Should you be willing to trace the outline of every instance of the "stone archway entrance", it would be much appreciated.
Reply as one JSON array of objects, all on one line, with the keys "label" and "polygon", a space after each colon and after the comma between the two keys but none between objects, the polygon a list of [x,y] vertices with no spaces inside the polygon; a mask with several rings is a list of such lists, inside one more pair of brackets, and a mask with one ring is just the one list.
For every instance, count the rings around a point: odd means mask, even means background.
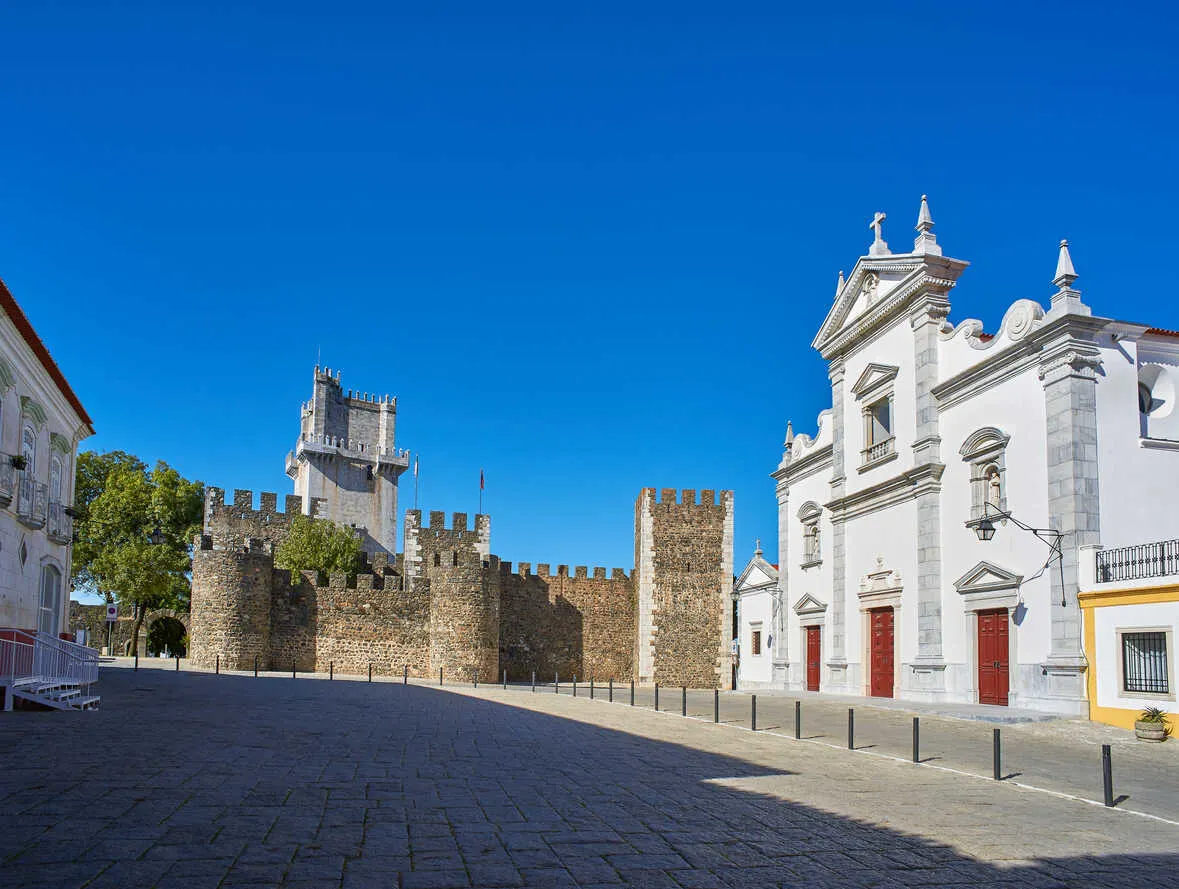
[{"label": "stone archway entrance", "polygon": [[[165,609],[157,609],[147,612],[141,625],[136,647],[140,657],[146,657],[153,653],[150,636],[152,627],[159,623],[169,620],[174,621],[184,627],[180,638],[188,639],[190,631],[190,613]],[[130,640],[126,642],[127,651],[122,653],[133,655],[136,649],[131,648]],[[164,627],[172,626],[174,632],[174,625],[163,623]],[[162,651],[163,647],[157,649]]]}]

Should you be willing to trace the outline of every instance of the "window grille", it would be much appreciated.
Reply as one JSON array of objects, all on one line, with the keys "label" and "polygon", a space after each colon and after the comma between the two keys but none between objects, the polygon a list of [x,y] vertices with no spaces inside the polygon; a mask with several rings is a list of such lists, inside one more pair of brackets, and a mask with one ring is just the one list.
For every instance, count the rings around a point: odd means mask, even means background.
[{"label": "window grille", "polygon": [[754,630],[752,633],[751,654],[756,655],[760,655],[761,651],[761,630]]},{"label": "window grille", "polygon": [[1133,632],[1122,634],[1123,689],[1127,692],[1169,694],[1169,675],[1165,632]]}]

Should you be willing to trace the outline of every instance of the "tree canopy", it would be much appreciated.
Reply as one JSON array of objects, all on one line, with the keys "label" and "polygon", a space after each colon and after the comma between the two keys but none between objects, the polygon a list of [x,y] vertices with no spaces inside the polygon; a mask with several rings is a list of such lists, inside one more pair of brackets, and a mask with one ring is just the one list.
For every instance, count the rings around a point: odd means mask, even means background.
[{"label": "tree canopy", "polygon": [[[79,454],[75,495],[75,541],[72,566],[75,582],[103,596],[107,600],[133,606],[137,618],[132,637],[136,639],[144,613],[153,608],[187,609],[190,589],[191,542],[202,526],[204,483],[184,479],[176,470],[161,460],[151,471],[141,459],[121,451],[102,453],[87,451]],[[161,542],[151,542],[156,531]]]},{"label": "tree canopy", "polygon": [[327,520],[298,515],[292,522],[289,534],[275,551],[275,566],[293,571],[312,570],[326,573],[341,572],[354,575],[359,571],[363,560],[363,549],[360,539],[352,530]]}]

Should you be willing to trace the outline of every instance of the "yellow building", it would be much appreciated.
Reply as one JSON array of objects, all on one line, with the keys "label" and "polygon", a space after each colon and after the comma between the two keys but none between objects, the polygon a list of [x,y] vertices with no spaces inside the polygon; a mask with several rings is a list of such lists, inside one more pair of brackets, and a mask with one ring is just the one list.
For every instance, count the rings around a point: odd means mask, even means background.
[{"label": "yellow building", "polygon": [[1084,649],[1089,665],[1087,677],[1090,719],[1131,730],[1141,710],[1153,706],[1177,716],[1175,672],[1175,637],[1179,628],[1179,541],[1174,540],[1115,548],[1081,547],[1079,573],[1081,583],[1078,598],[1082,612]]}]

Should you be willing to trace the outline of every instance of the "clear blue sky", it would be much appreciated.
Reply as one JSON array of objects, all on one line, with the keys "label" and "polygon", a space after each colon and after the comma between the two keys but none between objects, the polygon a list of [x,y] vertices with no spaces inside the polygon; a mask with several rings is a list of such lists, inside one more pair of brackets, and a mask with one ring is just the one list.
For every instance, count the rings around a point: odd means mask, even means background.
[{"label": "clear blue sky", "polygon": [[979,316],[992,330],[1014,298],[1049,299],[1058,239],[1069,237],[1085,298],[1100,313],[1179,328],[1170,271],[1179,221],[1176,15],[1172,5],[1050,4],[791,4],[169,2],[8,3],[0,14],[0,270],[92,414],[99,434],[85,445],[165,459],[208,484],[290,492],[283,468],[318,351],[351,388],[399,395],[398,443],[422,455],[424,508],[475,512],[479,469],[485,467],[494,550],[510,560],[631,567],[633,500],[642,485],[736,489],[738,565],[760,535],[775,555],[774,483],[786,418],[802,433],[829,402],[825,366],[808,345],[830,305],[837,273],[868,248],[872,211],[888,212],[884,235],[899,250],[911,243],[920,194],[927,192],[945,252],[973,262],[955,293],[954,320]]}]

